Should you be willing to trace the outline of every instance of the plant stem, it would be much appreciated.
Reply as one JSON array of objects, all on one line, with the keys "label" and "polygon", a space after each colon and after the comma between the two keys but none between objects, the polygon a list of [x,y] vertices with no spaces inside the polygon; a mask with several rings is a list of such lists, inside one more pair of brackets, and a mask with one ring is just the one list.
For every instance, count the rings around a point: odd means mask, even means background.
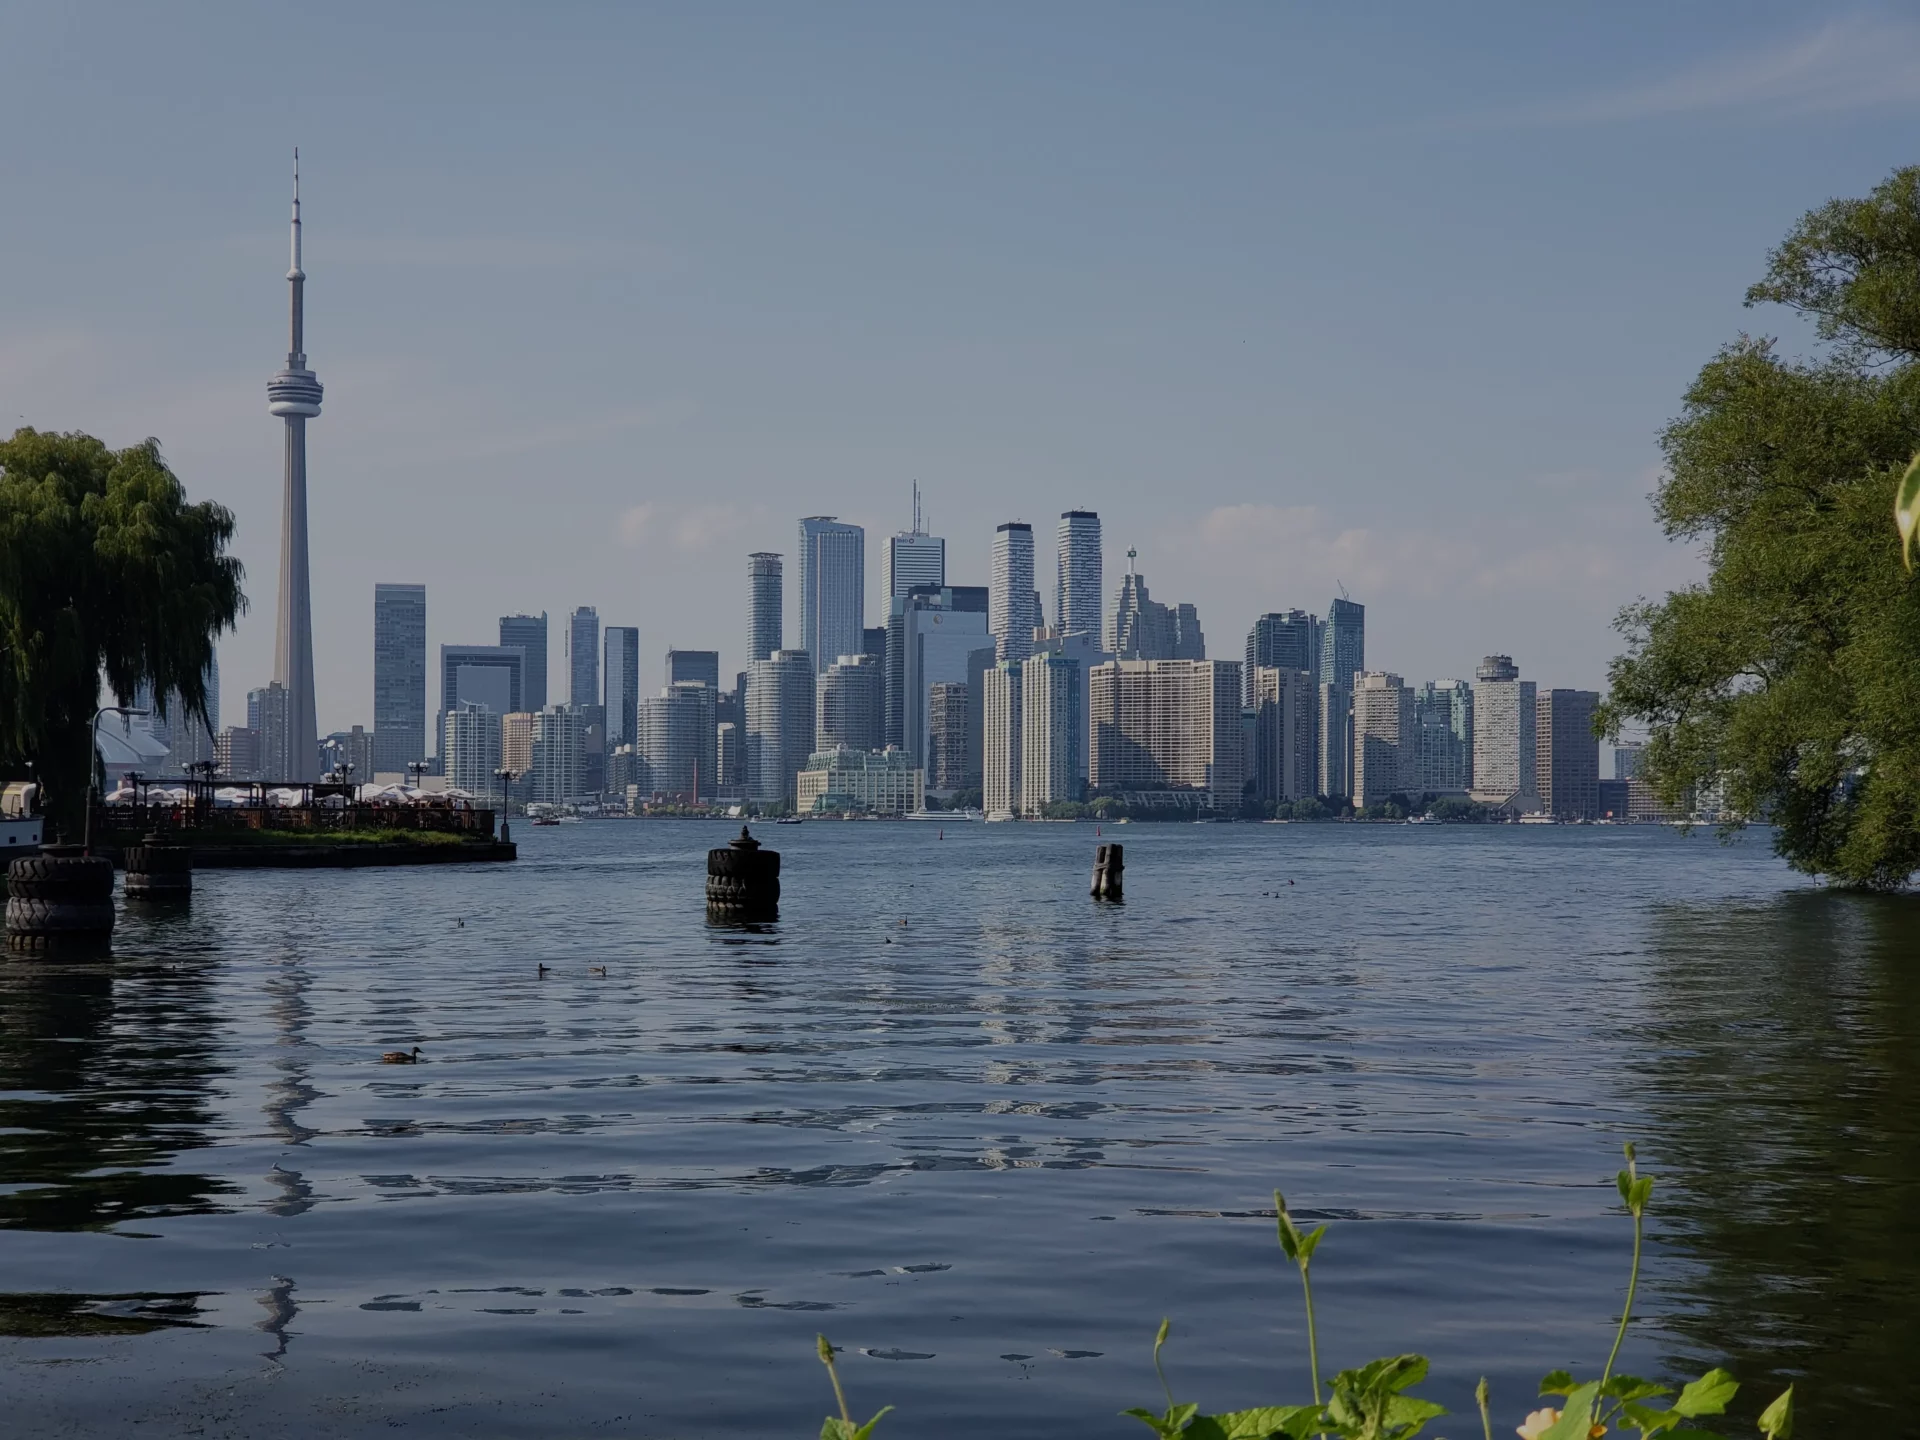
[{"label": "plant stem", "polygon": [[818,1339],[820,1357],[828,1371],[843,1422],[850,1426],[852,1421],[833,1357],[833,1348],[822,1334]]},{"label": "plant stem", "polygon": [[1321,1400],[1317,1354],[1317,1334],[1308,1263],[1302,1263],[1300,1269],[1303,1285],[1307,1323],[1313,1402],[1318,1406]]},{"label": "plant stem", "polygon": [[1615,1341],[1609,1356],[1601,1381],[1603,1389],[1610,1376],[1625,1338],[1635,1298],[1642,1255],[1643,1214],[1639,1206],[1633,1210],[1634,1236],[1630,1278],[1624,1307]]}]

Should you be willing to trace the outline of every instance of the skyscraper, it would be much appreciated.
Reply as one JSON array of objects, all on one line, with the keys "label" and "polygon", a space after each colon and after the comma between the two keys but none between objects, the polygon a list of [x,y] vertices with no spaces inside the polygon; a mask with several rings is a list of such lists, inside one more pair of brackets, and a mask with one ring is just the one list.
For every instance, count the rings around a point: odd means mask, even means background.
[{"label": "skyscraper", "polygon": [[943,538],[927,534],[923,526],[918,487],[915,483],[913,525],[911,531],[899,532],[890,538],[887,559],[887,584],[889,600],[905,595],[915,586],[922,585],[938,588],[945,585],[945,543]]},{"label": "skyscraper", "polygon": [[1534,682],[1521,680],[1510,655],[1486,656],[1476,672],[1474,692],[1474,725],[1473,796],[1477,801],[1526,813],[1537,811],[1537,708]]},{"label": "skyscraper", "polygon": [[[427,752],[427,614],[424,584],[377,583],[374,588],[374,772],[405,773],[408,763],[425,759]],[[367,773],[362,780],[370,783],[374,775]]]},{"label": "skyscraper", "polygon": [[1023,661],[1032,651],[1033,631],[1040,622],[1034,611],[1034,553],[1032,525],[1016,521],[998,525],[993,542],[988,629],[995,639],[997,659]]},{"label": "skyscraper", "polygon": [[1418,788],[1418,743],[1414,721],[1414,695],[1398,675],[1386,672],[1361,672],[1353,694],[1353,800],[1357,806],[1377,805],[1397,793],[1404,795]]},{"label": "skyscraper", "polygon": [[749,662],[764,659],[783,648],[783,568],[781,555],[771,552],[755,552],[749,556],[749,582],[747,656]]},{"label": "skyscraper", "polygon": [[569,618],[567,654],[569,666],[569,703],[576,707],[600,705],[599,669],[599,618],[594,607],[584,606],[575,610]]},{"label": "skyscraper", "polygon": [[1567,819],[1594,819],[1599,817],[1599,741],[1593,730],[1593,719],[1601,697],[1595,691],[1552,688],[1536,697],[1536,789],[1545,813]]},{"label": "skyscraper", "polygon": [[1061,635],[1086,634],[1098,636],[1102,633],[1102,608],[1104,601],[1101,522],[1095,511],[1071,510],[1062,514],[1058,529],[1055,628]]},{"label": "skyscraper", "polygon": [[308,366],[305,356],[298,158],[296,149],[291,223],[290,308],[290,344],[285,367],[268,381],[269,412],[285,421],[283,523],[273,681],[286,693],[286,759],[291,769],[272,778],[301,782],[319,779],[319,757],[313,653],[309,557],[305,425],[320,413],[323,387]]},{"label": "skyscraper", "polygon": [[984,587],[945,587],[938,591],[918,590],[891,603],[886,684],[887,720],[886,742],[908,752],[916,765],[924,766],[927,758],[927,701],[931,685],[942,682],[969,682],[969,657],[980,649],[992,654],[993,641],[988,632],[988,596]]},{"label": "skyscraper", "polygon": [[1347,800],[1352,792],[1351,741],[1351,692],[1347,687],[1323,681],[1317,686],[1315,710],[1316,726],[1315,743],[1318,793],[1332,800]]},{"label": "skyscraper", "polygon": [[1310,613],[1295,609],[1285,612],[1272,612],[1259,616],[1247,635],[1243,675],[1247,688],[1247,704],[1254,704],[1254,673],[1260,666],[1308,672],[1310,676],[1318,669],[1318,624]]},{"label": "skyscraper", "polygon": [[1167,792],[1168,803],[1190,803],[1201,808],[1236,810],[1241,802],[1246,750],[1241,721],[1240,661],[1118,660],[1095,666],[1091,676],[1092,785],[1103,793],[1150,791]]},{"label": "skyscraper", "polygon": [[[293,734],[289,692],[276,679],[267,686],[247,692],[248,728],[259,736],[258,769],[262,778],[283,782],[293,777],[297,761],[291,752]],[[318,770],[318,741],[315,745],[314,768]]]},{"label": "skyscraper", "polygon": [[1084,765],[1081,753],[1087,734],[1086,718],[1082,709],[1084,688],[1079,661],[1057,651],[1033,654],[1021,664],[1019,810],[1022,815],[1039,817],[1051,803],[1079,801],[1084,798]]},{"label": "skyscraper", "polygon": [[1422,685],[1415,691],[1415,722],[1418,733],[1419,783],[1422,790],[1433,794],[1464,793],[1473,789],[1473,691],[1464,681],[1447,679]]},{"label": "skyscraper", "polygon": [[1364,622],[1365,614],[1364,606],[1344,598],[1331,600],[1321,635],[1320,680],[1336,684],[1351,691],[1356,682],[1354,677],[1365,670]]},{"label": "skyscraper", "polygon": [[1011,818],[1021,812],[1023,746],[1022,741],[1022,667],[1020,662],[1001,660],[985,671],[983,683],[983,807],[989,819]]},{"label": "skyscraper", "polygon": [[720,687],[719,652],[708,650],[686,650],[670,648],[666,655],[666,682],[669,686],[686,680],[706,684],[718,694]]},{"label": "skyscraper", "polygon": [[605,753],[611,755],[620,745],[634,745],[637,738],[637,716],[640,693],[639,666],[639,631],[637,627],[607,626],[604,632],[604,661]]},{"label": "skyscraper", "polygon": [[[1105,648],[1119,658],[1147,660],[1202,659],[1205,651],[1196,613],[1191,605],[1181,605],[1177,611],[1150,598],[1144,577],[1135,570],[1136,550],[1127,551],[1129,565],[1108,628]],[[1183,641],[1183,627],[1188,635]]]},{"label": "skyscraper", "polygon": [[746,747],[748,798],[771,805],[793,805],[797,792],[797,776],[814,751],[815,681],[811,658],[806,650],[784,649],[752,663],[748,673]]},{"label": "skyscraper", "polygon": [[550,706],[533,716],[530,764],[530,787],[534,801],[556,805],[583,798],[581,768],[584,745],[582,710],[573,706]]},{"label": "skyscraper", "polygon": [[714,717],[717,691],[701,682],[685,680],[669,684],[657,695],[642,701],[638,751],[646,767],[648,793],[685,800],[711,795],[718,787],[719,767],[717,752],[718,728]]},{"label": "skyscraper", "polygon": [[801,610],[800,646],[810,654],[817,674],[842,655],[859,653],[863,647],[864,607],[864,529],[827,516],[813,516],[799,521]]},{"label": "skyscraper", "polygon": [[1315,764],[1315,691],[1307,668],[1260,665],[1254,670],[1253,707],[1255,712],[1254,749],[1251,766],[1257,798],[1270,804],[1313,798],[1318,792]]},{"label": "skyscraper", "polygon": [[504,647],[517,646],[523,650],[523,708],[529,712],[538,712],[548,704],[548,656],[549,638],[548,615],[542,612],[536,616],[525,614],[501,617],[499,623],[499,644]]},{"label": "skyscraper", "polygon": [[445,716],[464,700],[483,704],[497,717],[524,710],[524,652],[518,647],[442,645],[440,655],[442,694],[437,730],[444,738]]},{"label": "skyscraper", "polygon": [[444,771],[449,786],[483,798],[494,793],[499,784],[494,773],[502,767],[502,717],[484,705],[465,701],[445,715],[441,753],[445,759]]},{"label": "skyscraper", "polygon": [[814,749],[824,751],[840,747],[861,751],[882,749],[884,721],[884,666],[869,655],[862,654],[841,656],[818,677]]},{"label": "skyscraper", "polygon": [[969,685],[957,682],[938,682],[930,688],[928,706],[928,752],[925,768],[926,784],[930,788],[945,792],[969,787]]}]

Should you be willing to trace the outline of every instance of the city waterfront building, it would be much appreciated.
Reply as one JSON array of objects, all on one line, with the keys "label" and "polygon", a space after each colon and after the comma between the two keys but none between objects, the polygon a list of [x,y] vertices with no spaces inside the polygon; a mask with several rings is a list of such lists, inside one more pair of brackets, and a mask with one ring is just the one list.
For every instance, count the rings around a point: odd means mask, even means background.
[{"label": "city waterfront building", "polygon": [[865,653],[839,656],[817,679],[815,747],[822,753],[841,747],[861,751],[884,748],[884,666]]},{"label": "city waterfront building", "polygon": [[580,778],[585,728],[581,708],[573,706],[551,705],[534,715],[530,763],[531,798],[536,802],[565,805],[586,798]]},{"label": "city waterfront building", "polygon": [[1186,660],[1203,660],[1207,659],[1205,641],[1195,606],[1185,601],[1169,608],[1169,616],[1172,629],[1172,658]]},{"label": "city waterfront building", "polygon": [[301,782],[318,779],[319,752],[312,630],[305,426],[322,411],[323,386],[307,365],[304,343],[304,278],[297,150],[295,154],[291,226],[290,303],[290,343],[285,366],[268,383],[269,413],[284,420],[283,518],[273,681],[285,694],[284,739],[274,739],[275,758],[291,767],[272,778]]},{"label": "city waterfront building", "polygon": [[[257,768],[264,778],[285,782],[303,778],[291,750],[294,739],[291,711],[291,698],[286,688],[278,680],[247,693],[248,728],[258,736]],[[308,767],[314,779],[318,777],[318,744],[316,739],[314,756]]]},{"label": "city waterfront building", "polygon": [[1414,694],[1397,674],[1368,670],[1359,675],[1352,695],[1353,801],[1359,807],[1379,804],[1396,794],[1413,798],[1419,787],[1419,749],[1414,717]]},{"label": "city waterfront building", "polygon": [[721,721],[716,724],[716,737],[715,796],[738,796],[742,786],[742,754],[740,725],[732,721]]},{"label": "city waterfront building", "polygon": [[928,755],[924,772],[927,787],[943,794],[974,787],[970,769],[970,685],[962,682],[939,682],[930,687],[928,707]]},{"label": "city waterfront building", "polygon": [[1134,795],[1144,804],[1190,804],[1200,808],[1238,810],[1245,776],[1245,743],[1242,726],[1240,661],[1139,660],[1119,658],[1093,667],[1089,690],[1092,734],[1091,785],[1102,795]]},{"label": "city waterfront building", "polygon": [[864,641],[864,528],[838,521],[832,516],[813,516],[799,521],[801,610],[800,647],[810,654],[816,672],[822,671],[840,656],[862,652]]},{"label": "city waterfront building", "polygon": [[699,681],[680,681],[647,698],[641,706],[640,737],[636,750],[646,773],[642,783],[647,794],[692,802],[717,788],[718,760],[718,726],[714,718],[716,691]]},{"label": "city waterfront building", "polygon": [[798,774],[814,751],[815,679],[811,657],[805,649],[785,649],[753,662],[748,672],[746,745],[748,798],[767,805],[794,805]]},{"label": "city waterfront building", "polygon": [[569,672],[569,704],[575,708],[600,704],[599,664],[600,624],[596,608],[584,605],[570,614],[567,636],[567,657]]},{"label": "city waterfront building", "polygon": [[1624,781],[1640,777],[1645,745],[1637,744],[1624,744],[1615,746],[1612,754],[1614,779]]},{"label": "city waterfront building", "polygon": [[1597,691],[1553,688],[1536,695],[1536,789],[1544,813],[1563,819],[1599,819],[1599,742],[1592,725],[1601,699]]},{"label": "city waterfront building", "polygon": [[1316,750],[1317,782],[1320,795],[1336,802],[1347,800],[1353,793],[1351,758],[1351,691],[1345,686],[1323,681],[1317,686],[1316,713]]},{"label": "city waterfront building", "polygon": [[880,815],[907,815],[925,808],[925,776],[900,750],[862,750],[836,746],[813,753],[797,776],[796,809],[801,813],[864,813]]},{"label": "city waterfront building", "polygon": [[1365,607],[1342,597],[1330,601],[1327,617],[1321,625],[1321,651],[1318,676],[1321,681],[1338,684],[1352,693],[1356,675],[1365,671]]},{"label": "city waterfront building", "polygon": [[259,732],[249,727],[226,727],[216,736],[215,757],[217,773],[221,778],[248,782],[261,778],[260,743]]},{"label": "city waterfront building", "polygon": [[887,726],[886,743],[907,752],[916,765],[924,765],[927,754],[927,701],[932,685],[944,682],[968,683],[973,653],[984,649],[991,659],[994,647],[988,628],[989,595],[986,587],[946,587],[937,591],[918,589],[890,604],[886,686]]},{"label": "city waterfront building", "polygon": [[1070,510],[1061,514],[1057,534],[1056,593],[1054,612],[1056,632],[1064,636],[1083,634],[1101,637],[1104,600],[1102,532],[1098,513],[1085,510]]},{"label": "city waterfront building", "polygon": [[157,705],[151,686],[143,682],[136,690],[133,707],[149,712],[147,726],[156,741],[168,749],[160,772],[169,777],[189,776],[188,766],[216,761],[220,694],[217,655],[211,658],[203,677],[207,720],[189,717],[183,699],[177,690],[168,692],[164,706]]},{"label": "city waterfront building", "polygon": [[1167,607],[1150,599],[1144,578],[1134,567],[1138,552],[1130,548],[1127,553],[1128,569],[1117,598],[1115,609],[1106,629],[1105,649],[1120,659],[1139,660],[1169,660],[1175,658],[1176,632],[1173,614]]},{"label": "city waterfront building", "polygon": [[533,744],[538,712],[519,711],[506,714],[502,717],[502,767],[513,772],[518,782],[530,776],[533,766]]},{"label": "city waterfront building", "polygon": [[747,657],[749,662],[764,659],[783,648],[783,566],[781,554],[771,552],[756,552],[749,555],[749,579]]},{"label": "city waterfront building", "polygon": [[322,742],[321,772],[323,776],[341,773],[342,767],[352,767],[345,771],[345,779],[354,784],[371,783],[376,773],[376,748],[373,734],[360,725],[353,725],[349,730],[332,732]]},{"label": "city waterfront building", "polygon": [[988,629],[995,639],[997,660],[1023,660],[1031,653],[1033,632],[1040,620],[1034,609],[1034,544],[1031,524],[1015,521],[998,525],[993,540]]},{"label": "city waterfront building", "polygon": [[1311,680],[1317,678],[1319,655],[1319,622],[1310,613],[1296,609],[1284,612],[1270,612],[1257,618],[1246,639],[1243,680],[1247,687],[1246,704],[1256,705],[1253,689],[1256,669],[1263,667],[1305,671]]},{"label": "city waterfront building", "polygon": [[1269,804],[1313,798],[1319,791],[1315,769],[1316,743],[1316,688],[1306,667],[1255,666],[1252,696],[1255,719],[1251,766],[1255,798]]},{"label": "city waterfront building", "polygon": [[887,557],[887,594],[889,601],[904,596],[916,587],[943,588],[946,583],[944,538],[925,533],[917,482],[913,490],[913,524],[911,530],[895,534],[889,541]]},{"label": "city waterfront building", "polygon": [[1018,778],[1019,812],[1028,816],[1042,816],[1049,804],[1084,800],[1086,763],[1083,754],[1088,735],[1084,683],[1079,661],[1059,652],[1040,652],[1021,662],[1019,743],[1021,754]]},{"label": "city waterfront building", "polygon": [[441,701],[438,713],[438,729],[443,735],[446,714],[465,700],[482,704],[499,716],[529,709],[524,700],[524,651],[518,646],[441,645],[440,649]]},{"label": "city waterfront building", "polygon": [[983,682],[983,807],[988,819],[1009,819],[1020,814],[1023,752],[1022,737],[1022,668],[1018,662],[999,661],[984,671]]},{"label": "city waterfront building", "polygon": [[638,735],[637,720],[640,692],[638,627],[606,626],[603,639],[603,671],[604,749],[609,756],[621,746],[635,744]]},{"label": "city waterfront building", "polygon": [[666,652],[665,683],[669,685],[685,682],[705,683],[718,694],[720,690],[720,659],[718,650],[687,650],[671,648]]},{"label": "city waterfront building", "polygon": [[482,799],[498,790],[496,773],[502,766],[502,727],[499,715],[482,704],[465,701],[446,714],[442,749],[448,786]]},{"label": "city waterfront building", "polygon": [[536,713],[548,706],[549,623],[545,611],[536,616],[523,614],[499,617],[499,646],[504,647],[519,647],[523,653],[521,708]]},{"label": "city waterfront building", "polygon": [[1419,789],[1434,795],[1465,794],[1473,790],[1473,689],[1468,683],[1450,678],[1418,686],[1415,693],[1415,723],[1417,734]]},{"label": "city waterfront building", "polygon": [[409,763],[424,760],[427,754],[427,598],[424,584],[376,583],[374,590],[374,683],[373,708],[374,762],[363,778],[370,780],[374,771],[405,772]]},{"label": "city waterfront building", "polygon": [[1517,813],[1536,813],[1540,808],[1537,790],[1537,708],[1534,682],[1521,680],[1510,655],[1486,656],[1476,671],[1474,690],[1473,783],[1472,797],[1477,801]]}]

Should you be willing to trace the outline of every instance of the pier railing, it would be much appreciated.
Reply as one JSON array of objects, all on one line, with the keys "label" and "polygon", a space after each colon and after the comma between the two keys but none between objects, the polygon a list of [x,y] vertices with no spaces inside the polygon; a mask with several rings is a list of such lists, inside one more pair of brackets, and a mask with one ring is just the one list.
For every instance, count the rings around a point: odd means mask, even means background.
[{"label": "pier railing", "polygon": [[448,834],[471,839],[492,838],[496,813],[490,808],[432,804],[384,804],[375,802],[332,805],[237,805],[203,806],[161,803],[96,805],[94,813],[94,834],[103,836],[127,832],[140,835],[157,830],[214,836],[250,831],[299,832],[318,836],[343,832],[396,831]]}]

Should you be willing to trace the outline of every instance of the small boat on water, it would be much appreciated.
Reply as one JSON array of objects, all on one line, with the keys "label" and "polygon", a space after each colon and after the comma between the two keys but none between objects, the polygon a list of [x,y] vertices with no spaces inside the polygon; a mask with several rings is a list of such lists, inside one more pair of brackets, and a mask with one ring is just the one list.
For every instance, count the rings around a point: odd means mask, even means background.
[{"label": "small boat on water", "polygon": [[5,852],[11,851],[14,856],[36,853],[42,842],[43,820],[36,812],[38,785],[33,782],[7,782],[0,792],[0,867],[9,862]]},{"label": "small boat on water", "polygon": [[805,823],[803,817],[792,816],[778,818],[775,823],[779,825],[797,825]]},{"label": "small boat on water", "polygon": [[560,822],[557,818],[546,816],[541,816],[533,819],[531,822],[534,826],[558,826]]}]

